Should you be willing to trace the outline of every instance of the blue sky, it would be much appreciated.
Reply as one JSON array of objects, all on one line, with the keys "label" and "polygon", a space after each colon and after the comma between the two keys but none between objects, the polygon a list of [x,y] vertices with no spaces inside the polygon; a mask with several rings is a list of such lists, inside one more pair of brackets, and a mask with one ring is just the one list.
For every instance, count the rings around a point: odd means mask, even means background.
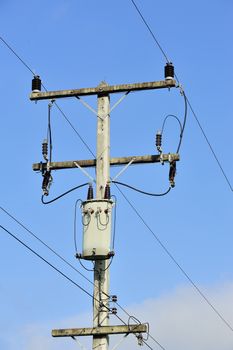
[{"label": "blue sky", "polygon": [[[130,1],[50,1],[30,2],[0,1],[0,33],[35,73],[39,74],[48,90],[54,90],[97,86],[102,80],[115,84],[162,80],[165,60]],[[123,192],[180,265],[229,323],[233,325],[232,191],[223,176],[190,110],[180,154],[181,160],[177,165],[176,187],[166,196],[161,198],[147,197],[123,188]],[[151,334],[167,349],[231,350],[233,339],[232,332],[204,301],[135,214],[115,187],[111,193],[117,196],[117,223],[115,256],[111,268],[111,293],[118,295],[119,303],[144,322],[150,321]],[[227,0],[207,2],[199,1],[138,1],[138,5],[170,60],[174,63],[177,75],[232,185],[232,126],[232,74],[231,63],[233,58],[232,39],[232,2]],[[47,101],[34,103],[29,100],[32,75],[4,44],[0,41],[1,67],[0,87],[1,91],[1,205],[19,220],[91,279],[92,275],[81,268],[74,257],[73,226],[75,200],[86,198],[86,189],[75,192],[46,207],[40,201],[42,176],[32,171],[32,163],[42,161],[41,144],[47,133]],[[0,348],[5,350],[20,349],[38,349],[42,346],[47,350],[74,349],[78,346],[71,340],[51,339],[50,332],[51,328],[85,326],[91,325],[92,300],[22,247],[2,230],[0,238],[1,266],[0,297],[1,301],[0,336]],[[130,93],[111,114],[111,156],[139,155],[156,153],[154,142],[156,130],[160,129],[165,115],[172,113],[183,119],[184,104],[178,89]],[[54,161],[93,158],[56,108],[52,108],[53,156]],[[147,191],[162,192],[168,188],[168,166],[156,165],[132,166],[118,179]],[[59,105],[94,153],[96,148],[96,117],[75,99],[58,100]],[[62,263],[1,210],[1,224],[34,249],[91,293],[92,286]],[[50,199],[86,180],[85,176],[77,170],[53,172],[54,182],[50,191]],[[164,140],[164,152],[175,152],[179,137],[179,126],[171,118],[166,125]],[[94,108],[97,102],[94,96],[85,99]],[[136,347],[135,338],[129,339],[128,348]],[[112,105],[121,95],[110,98]],[[115,168],[111,170],[113,176],[120,170]],[[149,342],[153,349],[159,348],[155,343]],[[79,225],[79,240],[81,240],[81,223]]]}]

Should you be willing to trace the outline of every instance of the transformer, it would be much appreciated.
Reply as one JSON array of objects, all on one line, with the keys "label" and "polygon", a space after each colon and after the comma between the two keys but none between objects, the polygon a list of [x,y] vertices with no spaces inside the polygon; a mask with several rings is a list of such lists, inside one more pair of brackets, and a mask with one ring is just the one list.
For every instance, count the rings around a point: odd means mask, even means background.
[{"label": "transformer", "polygon": [[82,202],[81,210],[82,210],[83,237],[82,251],[81,258],[88,260],[95,260],[108,259],[114,254],[111,251],[111,227],[112,215],[113,201],[106,199],[102,199],[96,200],[89,200]]}]

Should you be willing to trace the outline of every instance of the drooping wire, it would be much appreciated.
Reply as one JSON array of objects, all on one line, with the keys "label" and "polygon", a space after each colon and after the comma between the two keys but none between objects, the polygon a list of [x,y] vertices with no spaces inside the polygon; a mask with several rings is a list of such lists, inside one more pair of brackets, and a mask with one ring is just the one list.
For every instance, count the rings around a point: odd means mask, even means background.
[{"label": "drooping wire", "polygon": [[41,200],[43,204],[49,204],[56,201],[57,200],[61,198],[66,195],[75,190],[83,187],[89,185],[89,183],[85,183],[80,185],[79,185],[63,193],[57,197],[49,201],[44,201],[44,195],[42,195]]},{"label": "drooping wire", "polygon": [[[80,134],[71,122],[67,116],[61,108],[57,103],[58,102],[54,102],[54,103],[64,118],[76,134],[80,140],[90,153],[91,155],[95,157],[95,155],[92,151],[88,145],[84,140]],[[0,39],[5,45],[17,58],[32,74],[34,77],[35,75],[35,73],[30,67],[17,53],[6,41],[1,35],[0,38]],[[42,86],[46,92],[48,91],[44,84],[42,82]]]},{"label": "drooping wire", "polygon": [[152,193],[143,191],[132,186],[125,183],[120,182],[116,181],[112,181],[112,183],[119,185],[124,186],[138,192],[144,194],[144,195],[153,196],[157,196],[155,197],[160,196],[158,197],[163,196],[164,196],[170,192],[171,188],[170,186],[168,189],[168,190],[162,193]]},{"label": "drooping wire", "polygon": [[181,91],[182,96],[183,94],[184,99],[184,103],[185,107],[184,116],[182,128],[181,130],[179,143],[177,148],[177,152],[178,154],[182,143],[184,131],[185,129],[187,118],[187,100],[185,92],[182,89]]},{"label": "drooping wire", "polygon": [[182,132],[182,125],[180,120],[176,115],[172,114],[168,114],[164,119],[162,126],[161,132],[163,135],[165,125],[168,118],[172,117],[176,119],[178,121],[180,128],[180,132]]},{"label": "drooping wire", "polygon": [[142,216],[129,199],[126,197],[117,184],[115,184],[118,190],[122,195],[126,201],[145,226],[165,252],[186,278],[194,288],[201,297],[211,308],[214,312],[229,329],[233,332],[233,328],[230,324],[221,314],[216,308],[209,300],[197,285],[188,274],[184,269],[178,262],[173,255],[154,232],[150,227]]},{"label": "drooping wire", "polygon": [[171,117],[176,119],[178,121],[180,128],[180,135],[179,142],[178,144],[176,153],[180,153],[179,152],[181,145],[185,128],[187,119],[187,99],[185,94],[183,90],[181,88],[181,93],[184,98],[184,113],[183,124],[181,124],[181,122],[179,118],[176,115],[172,114],[168,114],[165,118],[162,125],[161,134],[163,134],[165,125],[167,120],[167,119]]}]

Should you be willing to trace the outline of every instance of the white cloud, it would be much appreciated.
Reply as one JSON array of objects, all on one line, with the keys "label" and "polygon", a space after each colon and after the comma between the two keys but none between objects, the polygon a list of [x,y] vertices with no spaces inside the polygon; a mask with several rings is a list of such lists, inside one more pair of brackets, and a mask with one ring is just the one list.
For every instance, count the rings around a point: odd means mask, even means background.
[{"label": "white cloud", "polygon": [[[140,304],[131,305],[127,309],[128,312],[138,318],[143,322],[150,322],[150,334],[167,350],[233,350],[233,333],[214,312],[210,307],[196,292],[192,287],[182,286],[167,294],[155,299],[146,300]],[[52,328],[67,328],[88,326],[90,322],[90,315],[84,314],[62,320],[52,320],[42,325],[38,324],[27,325],[20,334],[15,337],[16,341],[12,349],[15,348],[27,350],[61,350],[65,349],[69,350],[79,348],[70,338],[52,338],[50,334]],[[204,293],[213,304],[228,322],[233,326],[233,282],[219,287],[210,287],[204,289]],[[121,349],[134,350],[137,345],[135,337],[130,336],[118,347]],[[86,348],[91,350],[91,338],[87,344],[86,339],[83,338],[79,340],[85,344]],[[148,344],[155,350],[160,348],[152,340],[148,340]],[[112,337],[110,350],[117,341],[121,339],[120,337]],[[24,342],[19,347],[19,338]]]},{"label": "white cloud", "polygon": [[[150,332],[166,349],[179,350],[185,349],[194,350],[228,350],[233,349],[233,333],[216,314],[211,308],[197,293],[192,287],[179,287],[174,291],[158,299],[147,300],[140,305],[136,305],[130,308],[132,313],[135,313],[141,320],[150,322]],[[218,287],[206,288],[204,292],[208,299],[228,322],[233,326],[233,284],[228,284]],[[156,348],[155,343],[153,348]]]}]

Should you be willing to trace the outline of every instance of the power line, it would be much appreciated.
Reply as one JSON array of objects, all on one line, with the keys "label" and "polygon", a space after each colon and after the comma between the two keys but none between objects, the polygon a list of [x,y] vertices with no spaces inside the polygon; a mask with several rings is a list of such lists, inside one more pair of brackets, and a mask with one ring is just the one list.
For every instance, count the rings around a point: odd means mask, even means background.
[{"label": "power line", "polygon": [[[223,176],[225,179],[231,191],[233,191],[233,188],[230,181],[219,160],[202,126],[187,96],[186,95],[186,99],[192,113],[200,129],[202,134],[206,141],[221,171]],[[169,62],[168,58],[165,52],[156,37],[145,18],[140,10],[136,4],[134,0],[130,0],[133,5],[140,16],[143,22],[152,36],[155,43],[163,54],[167,62]],[[178,82],[179,80],[176,74],[175,76]]]},{"label": "power line", "polygon": [[[76,134],[80,140],[83,144],[94,157],[96,156],[94,154],[88,145],[84,140],[80,134],[71,122],[67,116],[61,108],[57,103],[58,102],[54,102],[54,103],[64,118]],[[4,44],[16,57],[33,75],[34,77],[35,73],[26,62],[25,62],[11,46],[1,35],[0,38],[0,39]],[[42,82],[42,86],[46,92],[47,91],[48,91],[45,85]]]},{"label": "power line", "polygon": [[83,184],[76,186],[69,190],[56,197],[49,201],[44,201],[44,196],[46,195],[42,195],[41,200],[43,204],[50,204],[66,195],[75,190],[83,187],[89,185],[89,183],[83,183]]},{"label": "power line", "polygon": [[228,185],[231,190],[232,192],[233,190],[233,188],[230,181],[225,172],[214,150],[200,122],[188,98],[186,97],[187,98],[187,102],[198,125],[209,147],[220,169]]},{"label": "power line", "polygon": [[[104,305],[90,293],[76,282],[56,267],[46,259],[21,240],[11,232],[3,226],[1,224],[0,227],[3,230],[10,236],[36,256],[48,265],[54,270],[59,273],[59,274],[78,288],[91,298],[91,299],[96,301],[107,309],[107,311],[111,311],[111,309],[105,305]],[[165,350],[165,349],[156,339],[149,335],[149,333],[147,334],[155,341],[157,345],[159,345],[161,349]],[[127,325],[127,323],[120,317],[116,314],[114,314],[123,324]],[[148,343],[144,340],[143,339],[143,343],[152,350],[153,350],[153,348],[147,344]]]},{"label": "power line", "polygon": [[48,265],[54,270],[56,271],[66,279],[81,290],[86,294],[93,299],[95,299],[94,298],[91,293],[90,293],[69,277],[60,270],[57,268],[47,260],[44,258],[34,250],[21,240],[17,237],[11,232],[4,227],[5,226],[0,225],[0,229],[1,228],[9,235],[26,248],[40,259],[46,263]]},{"label": "power line", "polygon": [[143,194],[145,195],[152,196],[164,196],[170,192],[171,188],[170,186],[165,192],[161,193],[154,193],[146,192],[137,188],[134,187],[125,183],[120,182],[116,181],[113,180],[112,183],[120,185],[126,187]]},{"label": "power line", "polygon": [[16,56],[27,69],[34,75],[35,75],[35,71],[34,73],[33,71],[29,66],[16,52],[3,38],[4,37],[0,36],[0,39],[12,53]]},{"label": "power line", "polygon": [[170,62],[165,52],[157,39],[154,34],[149,25],[142,14],[138,7],[134,1],[135,0],[131,0],[131,1],[141,18],[143,22],[147,28],[156,44],[159,48],[165,58],[168,63]]},{"label": "power line", "polygon": [[121,194],[135,213],[150,232],[154,238],[159,244],[165,252],[178,268],[191,284],[198,293],[205,301],[228,328],[233,332],[233,328],[230,324],[221,314],[216,308],[208,299],[205,295],[192,279],[188,274],[178,262],[172,254],[166,247],[159,238],[150,227],[142,216],[135,207],[130,201],[124,194],[117,185],[116,183],[115,185]]},{"label": "power line", "polygon": [[[5,209],[6,208],[0,207],[0,209],[14,221],[18,224],[25,230],[33,237],[48,249],[60,259],[67,265],[80,275],[87,281],[92,285],[94,286],[94,282],[93,282],[77,269],[70,263],[53,249],[30,230],[20,221]],[[115,302],[115,303],[128,317],[133,318],[131,317],[135,318],[135,317],[129,314],[126,309],[121,306],[118,302]],[[155,343],[161,347],[161,349],[164,349],[160,343],[154,338],[152,336],[149,332],[147,333],[150,338],[153,339]],[[108,298],[110,298],[110,296],[106,293],[103,291],[102,291],[104,295]]]},{"label": "power line", "polygon": [[6,214],[13,220],[18,224],[32,236],[43,245],[59,258],[75,271],[88,281],[88,282],[92,284],[94,283],[90,280],[83,274],[71,264],[59,254],[52,248],[42,240],[30,230],[21,222],[17,219],[5,209],[2,207],[0,207],[1,210]]}]

